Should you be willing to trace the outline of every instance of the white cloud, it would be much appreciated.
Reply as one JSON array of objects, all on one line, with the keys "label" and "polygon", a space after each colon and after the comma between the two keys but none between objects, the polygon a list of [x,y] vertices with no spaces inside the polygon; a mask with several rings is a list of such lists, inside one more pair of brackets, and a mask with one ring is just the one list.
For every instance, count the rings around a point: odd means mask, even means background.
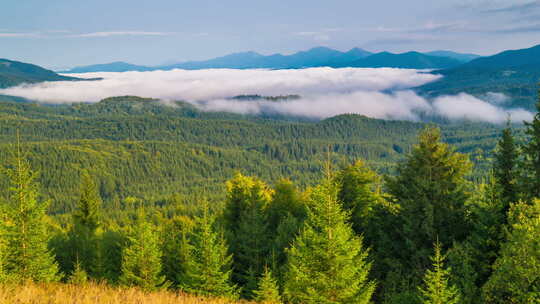
[{"label": "white cloud", "polygon": [[96,37],[101,37],[124,36],[166,36],[171,34],[172,33],[162,32],[140,31],[103,31],[101,32],[95,32],[72,35],[70,36],[75,37],[79,37],[84,38],[91,37],[89,38]]},{"label": "white cloud", "polygon": [[533,117],[532,113],[522,109],[513,109],[505,110],[495,105],[467,94],[462,93],[455,96],[446,96],[438,98],[433,102],[433,108],[434,112],[450,119],[465,119],[477,121],[482,121],[494,123],[501,123],[507,120],[509,115],[513,121],[519,122],[525,120],[531,120]]},{"label": "white cloud", "polygon": [[[431,102],[414,93],[411,88],[436,80],[439,76],[414,70],[382,68],[372,69],[344,68],[340,69],[326,68],[312,68],[295,70],[242,70],[216,69],[188,71],[184,70],[141,72],[109,73],[88,73],[74,76],[90,78],[100,77],[104,80],[73,82],[69,81],[41,83],[16,87],[0,90],[0,94],[19,96],[48,103],[95,102],[111,96],[133,95],[156,98],[164,100],[183,100],[194,104],[203,110],[210,111],[223,111],[247,114],[275,113],[316,118],[324,118],[346,113],[356,113],[376,118],[418,120],[418,113],[425,113],[442,116],[451,119],[467,119],[490,122],[504,122],[509,112],[515,121],[532,118],[531,113],[521,109],[505,110],[492,101],[485,101],[466,94],[440,97]],[[258,94],[268,96],[295,94],[302,95],[301,99],[277,102],[262,100],[243,101],[230,99],[230,97],[245,94]],[[504,98],[492,92],[491,99]]]}]

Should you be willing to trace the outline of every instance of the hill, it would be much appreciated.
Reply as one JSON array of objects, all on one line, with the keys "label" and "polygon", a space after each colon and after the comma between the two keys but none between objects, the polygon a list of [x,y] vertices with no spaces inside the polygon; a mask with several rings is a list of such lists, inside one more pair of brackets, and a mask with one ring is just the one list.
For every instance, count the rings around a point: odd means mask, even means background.
[{"label": "hill", "polygon": [[507,51],[491,56],[476,59],[457,67],[435,71],[445,77],[437,81],[425,85],[418,88],[418,91],[422,94],[431,97],[448,94],[456,94],[464,92],[478,96],[482,96],[491,93],[501,93],[510,97],[510,101],[502,106],[513,107],[523,107],[527,109],[533,110],[536,99],[538,81],[540,80],[540,45],[525,49]]},{"label": "hill", "polygon": [[469,53],[459,53],[451,51],[439,50],[437,51],[426,52],[423,54],[431,56],[443,57],[452,58],[460,61],[465,63],[481,57],[483,56]]},{"label": "hill", "polygon": [[115,72],[138,71],[149,71],[153,68],[143,66],[130,64],[125,62],[112,62],[112,63],[92,65],[86,66],[76,67],[67,71],[63,71],[60,73],[81,73],[102,72]]},{"label": "hill", "polygon": [[0,88],[4,88],[17,85],[24,83],[34,83],[46,81],[54,81],[77,80],[77,78],[64,76],[58,74],[50,70],[45,69],[36,65],[30,64],[4,59],[0,59]]},{"label": "hill", "polygon": [[387,52],[381,52],[383,53],[378,53],[348,64],[348,66],[355,67],[377,68],[382,67],[418,69],[436,69],[454,67],[460,65],[460,61],[452,58],[431,56],[416,52],[410,52],[399,54],[395,54]]},{"label": "hill", "polygon": [[166,65],[148,67],[119,62],[80,67],[64,72],[66,73],[107,72],[140,71],[183,69],[189,70],[219,68],[242,69],[254,69],[258,68],[275,69],[294,69],[325,66],[332,67],[389,67],[423,69],[435,69],[453,67],[479,56],[471,54],[463,54],[446,51],[441,51],[424,54],[417,52],[411,52],[400,54],[395,54],[384,52],[375,54],[359,48],[354,48],[348,51],[344,52],[325,47],[316,47],[309,50],[295,53],[290,55],[276,54],[266,56],[252,51],[237,53],[202,61],[192,61]]},{"label": "hill", "polygon": [[[415,140],[415,135],[425,124],[402,121],[384,121],[357,115],[342,115],[318,122],[272,119],[234,114],[202,112],[189,104],[178,102],[167,106],[156,100],[126,96],[106,99],[98,103],[51,106],[28,103],[1,101],[0,109],[0,159],[8,158],[17,129],[26,143],[25,147],[34,168],[41,172],[40,181],[44,188],[44,194],[53,199],[52,212],[65,212],[78,194],[77,181],[81,170],[86,168],[101,181],[100,189],[107,206],[113,207],[122,197],[133,196],[155,201],[179,192],[188,199],[203,195],[213,200],[224,197],[223,183],[237,171],[257,175],[273,183],[285,176],[297,179],[308,185],[318,179],[329,148],[333,151],[332,158],[336,163],[345,163],[361,157],[380,172],[391,172],[397,160],[402,159]],[[444,125],[443,129],[448,142],[454,143],[461,152],[491,151],[500,130],[498,126],[466,123],[462,125]],[[0,188],[6,181],[0,177]]]}]

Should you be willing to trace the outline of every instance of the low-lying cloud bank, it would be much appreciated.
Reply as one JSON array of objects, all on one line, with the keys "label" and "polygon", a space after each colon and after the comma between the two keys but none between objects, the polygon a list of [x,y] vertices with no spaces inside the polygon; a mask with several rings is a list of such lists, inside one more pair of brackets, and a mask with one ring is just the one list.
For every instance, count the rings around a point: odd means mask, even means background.
[{"label": "low-lying cloud bank", "polygon": [[[0,94],[18,96],[46,103],[96,102],[111,96],[133,95],[156,98],[164,100],[183,100],[191,103],[206,111],[222,111],[246,114],[276,114],[300,116],[314,118],[325,118],[346,113],[356,113],[375,118],[419,120],[420,114],[443,117],[453,120],[465,119],[496,123],[504,122],[510,113],[514,121],[528,120],[532,119],[532,113],[522,109],[503,109],[500,105],[506,101],[507,97],[498,93],[490,93],[481,99],[465,94],[440,97],[429,101],[419,96],[409,89],[438,79],[440,76],[413,70],[381,68],[373,69],[344,68],[340,69],[324,68],[311,68],[298,70],[240,70],[218,69],[188,71],[184,70],[141,72],[109,73],[91,73],[74,75],[85,78],[103,78],[103,80],[75,82],[64,81],[26,85],[0,90]],[[278,102],[263,100],[235,100],[230,97],[244,94],[256,94],[270,96],[297,94],[303,98]]]}]

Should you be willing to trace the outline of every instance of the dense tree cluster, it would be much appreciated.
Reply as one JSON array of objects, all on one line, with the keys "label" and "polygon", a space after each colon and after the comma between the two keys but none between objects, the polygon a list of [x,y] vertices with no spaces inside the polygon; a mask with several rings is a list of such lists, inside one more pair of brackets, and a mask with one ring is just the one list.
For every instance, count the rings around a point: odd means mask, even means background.
[{"label": "dense tree cluster", "polygon": [[143,199],[129,196],[121,199],[117,213],[104,212],[100,179],[85,170],[80,171],[78,197],[70,213],[47,215],[49,202],[41,198],[38,180],[19,144],[10,160],[5,162],[7,181],[0,211],[0,281],[9,283],[61,281],[84,285],[88,281],[104,281],[113,285],[136,286],[148,291],[167,288],[205,296],[215,296],[233,299],[243,298],[265,303],[534,303],[540,301],[540,256],[538,236],[540,232],[539,161],[540,114],[525,126],[527,136],[523,143],[515,139],[510,126],[504,130],[494,155],[491,174],[483,181],[472,180],[473,163],[467,154],[460,153],[450,144],[443,142],[440,128],[429,126],[420,133],[417,143],[398,164],[394,172],[381,177],[362,160],[334,167],[329,156],[324,176],[315,185],[305,187],[286,178],[270,184],[257,177],[237,173],[225,185],[226,193],[221,204],[208,204],[201,196],[198,201],[187,202],[176,194],[160,204],[149,206]]}]

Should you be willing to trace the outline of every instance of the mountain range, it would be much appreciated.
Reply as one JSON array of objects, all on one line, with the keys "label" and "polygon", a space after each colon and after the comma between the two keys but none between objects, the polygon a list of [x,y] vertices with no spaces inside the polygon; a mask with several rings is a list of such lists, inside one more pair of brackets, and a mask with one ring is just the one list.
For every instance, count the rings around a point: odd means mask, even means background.
[{"label": "mountain range", "polygon": [[429,83],[418,88],[419,93],[428,97],[457,94],[464,92],[477,96],[484,96],[490,93],[501,93],[509,97],[503,106],[514,107],[524,107],[533,111],[538,92],[538,83],[540,79],[540,45],[529,48],[505,51],[495,55],[487,57],[478,58],[456,67],[442,70],[435,72],[444,76],[436,82]]},{"label": "mountain range", "polygon": [[412,52],[397,54],[386,52],[374,53],[358,48],[354,48],[348,51],[344,52],[325,47],[317,47],[306,51],[302,51],[290,55],[276,54],[266,56],[255,52],[248,52],[236,53],[203,61],[193,61],[150,67],[121,62],[77,67],[62,73],[110,72],[141,71],[182,69],[191,70],[216,68],[249,69],[259,68],[272,69],[293,69],[313,67],[370,67],[374,68],[381,67],[427,69],[437,69],[454,67],[481,56],[470,54],[463,54],[447,51],[437,51],[428,53]]},{"label": "mountain range", "polygon": [[[321,47],[290,55],[275,55],[265,56],[252,52],[234,54],[205,61],[183,63],[158,67],[147,67],[127,64],[120,62],[71,70],[78,73],[105,71],[143,71],[180,68],[188,69],[209,68],[236,68],[240,69],[255,68],[295,68],[320,66],[343,67],[382,67],[389,66],[405,68],[430,68],[435,70],[431,72],[445,76],[437,81],[429,83],[415,89],[420,95],[430,98],[442,95],[458,94],[463,92],[482,97],[495,93],[505,94],[503,107],[521,107],[534,110],[540,76],[540,44],[531,48],[505,51],[492,56],[471,59],[477,55],[453,53],[445,51],[436,51],[435,54],[446,55],[448,57],[433,56],[415,52],[396,54],[385,52],[374,54],[358,48],[343,52]],[[26,83],[34,83],[44,81],[77,80],[81,79],[61,75],[35,65],[0,58],[0,88]]]}]

